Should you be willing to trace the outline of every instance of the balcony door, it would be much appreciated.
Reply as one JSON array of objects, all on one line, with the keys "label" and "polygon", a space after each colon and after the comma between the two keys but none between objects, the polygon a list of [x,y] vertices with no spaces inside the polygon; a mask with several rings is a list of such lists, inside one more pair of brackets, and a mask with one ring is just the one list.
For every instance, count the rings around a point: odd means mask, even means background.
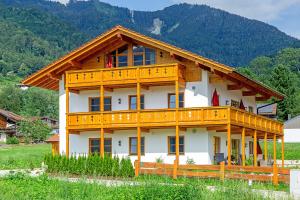
[{"label": "balcony door", "polygon": [[231,150],[231,154],[233,157],[233,161],[234,161],[238,162],[240,153],[240,140],[238,139],[232,139],[231,146],[232,146]]}]

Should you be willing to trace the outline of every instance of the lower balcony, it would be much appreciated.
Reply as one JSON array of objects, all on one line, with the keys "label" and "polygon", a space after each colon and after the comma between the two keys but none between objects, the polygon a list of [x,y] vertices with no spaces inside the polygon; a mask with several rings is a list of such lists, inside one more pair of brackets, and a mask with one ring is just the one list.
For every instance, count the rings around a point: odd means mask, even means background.
[{"label": "lower balcony", "polygon": [[183,108],[178,110],[178,120],[176,120],[177,114],[176,109],[163,109],[141,110],[140,115],[139,114],[140,120],[138,120],[138,113],[135,111],[123,111],[103,112],[103,117],[101,112],[73,113],[68,114],[68,129],[77,131],[84,130],[100,129],[101,127],[109,129],[125,129],[136,128],[139,122],[140,127],[149,128],[157,128],[172,127],[178,125],[182,127],[205,127],[230,124],[234,126],[258,130],[258,131],[271,133],[282,134],[283,130],[283,124],[277,121],[273,120],[235,108],[229,107],[200,107],[198,108]]}]

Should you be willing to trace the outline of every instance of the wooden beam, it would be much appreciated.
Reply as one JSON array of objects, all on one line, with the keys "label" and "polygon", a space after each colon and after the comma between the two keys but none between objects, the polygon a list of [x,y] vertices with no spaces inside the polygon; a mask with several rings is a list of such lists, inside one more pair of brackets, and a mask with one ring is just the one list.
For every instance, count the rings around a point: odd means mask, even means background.
[{"label": "wooden beam", "polygon": [[222,130],[227,130],[227,126],[223,125],[221,126],[212,126],[205,128],[209,131],[213,131]]},{"label": "wooden beam", "polygon": [[282,156],[281,155],[282,161],[282,168],[284,168],[284,136],[282,136],[281,141],[281,154]]},{"label": "wooden beam", "polygon": [[243,85],[241,84],[235,84],[233,85],[227,85],[227,90],[239,90],[243,88]]},{"label": "wooden beam", "polygon": [[141,88],[145,90],[149,90],[149,86],[143,85],[141,83]]},{"label": "wooden beam", "polygon": [[113,92],[113,88],[104,87],[104,90],[109,92]]},{"label": "wooden beam", "polygon": [[150,129],[144,128],[140,128],[141,130],[141,132],[149,133],[150,131]]},{"label": "wooden beam", "polygon": [[242,94],[244,96],[255,96],[257,93],[257,91],[243,91]]},{"label": "wooden beam", "polygon": [[179,131],[186,132],[187,130],[188,129],[184,127],[180,127],[179,130]]},{"label": "wooden beam", "polygon": [[68,122],[69,106],[69,89],[70,88],[66,87],[65,96],[66,94],[66,116],[65,114],[66,118],[66,157],[69,157],[69,135]]},{"label": "wooden beam", "polygon": [[277,155],[276,154],[276,144],[277,140],[276,135],[275,133],[273,136],[273,156],[274,164],[276,164]]},{"label": "wooden beam", "polygon": [[268,135],[267,132],[265,132],[264,137],[264,160],[267,161],[268,159],[268,155],[267,157],[268,151],[267,139]]},{"label": "wooden beam", "polygon": [[73,60],[71,61],[69,61],[69,63],[71,66],[71,67],[79,69],[82,69],[81,63],[77,61]]},{"label": "wooden beam", "polygon": [[256,101],[265,101],[271,98],[269,97],[271,96],[259,96],[261,97],[256,97]]},{"label": "wooden beam", "polygon": [[104,145],[105,140],[104,139],[104,128],[102,127],[100,131],[100,154],[102,158],[103,158],[105,154]]},{"label": "wooden beam", "polygon": [[245,129],[243,126],[242,131],[242,146],[241,144],[242,150],[242,165],[245,166]]},{"label": "wooden beam", "polygon": [[227,158],[228,164],[228,166],[231,166],[231,124],[228,124],[227,127],[227,154],[228,160]]},{"label": "wooden beam", "polygon": [[106,133],[113,134],[115,132],[111,129],[104,129],[105,134]]},{"label": "wooden beam", "polygon": [[253,147],[254,153],[253,151],[254,156],[253,163],[254,161],[254,166],[257,167],[257,132],[258,131],[254,130],[254,137],[253,135],[254,139],[254,143],[253,141],[254,145],[254,149]]},{"label": "wooden beam", "polygon": [[80,135],[80,132],[78,131],[71,131],[73,132],[69,132],[69,134]]},{"label": "wooden beam", "polygon": [[80,94],[78,93],[80,93],[79,90],[72,89],[68,90],[72,93]]}]

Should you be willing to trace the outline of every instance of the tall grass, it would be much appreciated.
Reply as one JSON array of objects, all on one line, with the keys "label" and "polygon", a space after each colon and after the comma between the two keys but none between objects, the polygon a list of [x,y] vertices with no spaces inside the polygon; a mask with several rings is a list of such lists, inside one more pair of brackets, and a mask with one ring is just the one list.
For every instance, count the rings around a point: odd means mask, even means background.
[{"label": "tall grass", "polygon": [[1,190],[0,195],[0,199],[43,199],[47,200],[68,199],[101,199],[105,200],[108,199],[129,200],[133,199],[142,200],[155,199],[172,200],[174,199],[178,200],[185,199],[193,200],[202,199],[224,200],[229,199],[238,199],[242,200],[247,199],[265,199],[260,195],[240,186],[233,188],[225,189],[220,187],[213,191],[209,190],[204,186],[192,184],[180,184],[176,185],[166,184],[157,184],[157,182],[153,182],[137,185],[107,186],[94,184],[88,184],[83,182],[73,183],[50,179],[46,176],[42,176],[37,178],[32,178],[18,175],[20,176],[12,176],[0,179],[0,186]]}]

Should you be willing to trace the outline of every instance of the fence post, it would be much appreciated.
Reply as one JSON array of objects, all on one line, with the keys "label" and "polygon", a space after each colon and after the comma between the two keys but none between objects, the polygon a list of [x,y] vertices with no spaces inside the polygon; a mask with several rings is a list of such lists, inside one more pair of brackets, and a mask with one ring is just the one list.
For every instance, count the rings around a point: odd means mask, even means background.
[{"label": "fence post", "polygon": [[173,173],[173,178],[176,179],[177,179],[177,172],[178,164],[177,159],[174,160]]},{"label": "fence post", "polygon": [[134,161],[135,173],[136,178],[139,174],[139,164],[138,160],[136,160]]},{"label": "fence post", "polygon": [[223,160],[220,164],[220,180],[223,181],[224,181],[225,175],[225,163]]},{"label": "fence post", "polygon": [[273,183],[274,185],[278,185],[278,168],[276,163],[274,163],[273,166]]}]

